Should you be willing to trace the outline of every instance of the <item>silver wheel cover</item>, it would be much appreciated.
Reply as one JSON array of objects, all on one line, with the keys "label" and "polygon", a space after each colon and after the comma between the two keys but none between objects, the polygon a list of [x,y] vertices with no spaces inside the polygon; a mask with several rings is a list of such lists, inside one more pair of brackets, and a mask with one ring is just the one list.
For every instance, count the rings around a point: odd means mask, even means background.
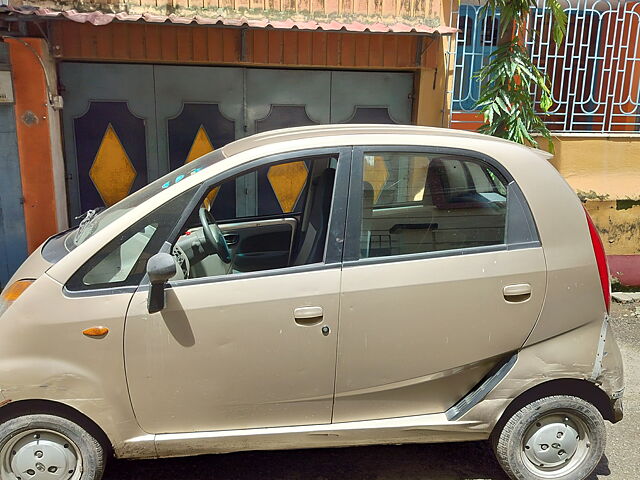
[{"label": "silver wheel cover", "polygon": [[546,414],[527,428],[521,446],[522,460],[528,470],[539,477],[552,479],[564,476],[578,468],[587,457],[591,446],[590,432],[585,422],[575,414],[560,411]]},{"label": "silver wheel cover", "polygon": [[49,430],[35,429],[21,432],[7,442],[0,452],[2,463],[0,467],[0,478],[15,480],[78,480],[82,474],[82,466],[81,457],[78,447],[63,434]]}]

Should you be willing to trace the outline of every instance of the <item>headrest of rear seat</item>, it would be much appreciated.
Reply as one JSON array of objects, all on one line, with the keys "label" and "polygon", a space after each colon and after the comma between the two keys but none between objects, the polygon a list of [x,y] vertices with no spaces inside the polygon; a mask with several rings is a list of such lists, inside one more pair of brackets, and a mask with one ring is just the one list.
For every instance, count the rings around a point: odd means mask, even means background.
[{"label": "headrest of rear seat", "polygon": [[447,169],[445,165],[446,161],[459,161],[461,166],[463,166],[463,160],[453,159],[434,158],[430,162],[427,170],[426,185],[424,199],[425,203],[429,203],[428,200],[430,198],[433,205],[439,209],[461,209],[482,208],[486,207],[487,200],[475,191],[475,185],[470,185],[470,189],[453,197],[450,187]]}]

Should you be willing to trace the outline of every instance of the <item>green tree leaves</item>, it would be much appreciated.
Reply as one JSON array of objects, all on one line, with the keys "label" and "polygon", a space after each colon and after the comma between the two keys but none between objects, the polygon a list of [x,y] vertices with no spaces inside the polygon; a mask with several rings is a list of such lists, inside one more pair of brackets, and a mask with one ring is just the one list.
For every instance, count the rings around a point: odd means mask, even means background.
[{"label": "green tree leaves", "polygon": [[[549,80],[532,61],[523,41],[530,9],[536,6],[535,0],[488,0],[480,14],[493,15],[500,12],[500,37],[497,49],[491,54],[489,63],[478,72],[477,76],[481,84],[481,91],[477,106],[483,114],[485,123],[479,128],[480,132],[524,144],[539,146],[532,133],[541,134],[549,143],[549,149],[553,151],[550,132],[535,110],[535,100],[531,93],[536,88],[540,96],[540,108],[546,113],[553,105]],[[546,5],[552,20],[552,34],[557,46],[563,41],[567,19],[559,0],[547,0]]]}]

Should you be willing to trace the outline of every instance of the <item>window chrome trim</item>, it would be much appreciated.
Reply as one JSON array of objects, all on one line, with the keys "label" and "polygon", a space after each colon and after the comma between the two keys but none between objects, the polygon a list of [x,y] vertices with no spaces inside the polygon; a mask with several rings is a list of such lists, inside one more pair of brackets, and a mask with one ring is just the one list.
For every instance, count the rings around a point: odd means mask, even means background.
[{"label": "window chrome trim", "polygon": [[62,289],[64,297],[75,298],[99,296],[122,294],[134,294],[138,288],[138,285],[130,286],[112,287],[106,287],[94,289],[74,290],[69,290],[65,284]]},{"label": "window chrome trim", "polygon": [[364,258],[356,260],[349,260],[344,262],[344,266],[348,267],[389,263],[424,260],[447,257],[458,257],[486,253],[504,252],[512,250],[517,250],[542,247],[539,242],[530,242],[514,245],[502,244],[454,249],[415,253],[377,257]]},{"label": "window chrome trim", "polygon": [[527,242],[509,243],[507,245],[507,250],[518,250],[534,248],[538,248],[542,247],[542,243],[538,240],[534,240],[532,241]]},{"label": "window chrome trim", "polygon": [[373,208],[374,212],[377,210],[381,210],[388,211],[392,210],[409,209],[417,209],[422,207],[423,205],[421,203],[415,202],[415,203],[399,205],[397,204],[392,205],[394,206],[374,206]]},{"label": "window chrome trim", "polygon": [[[170,281],[166,284],[165,288],[170,289],[213,283],[259,278],[302,273],[325,270],[342,269],[339,263],[328,264],[324,263],[316,263],[314,264],[294,266],[277,269],[249,272],[237,273],[222,275]],[[148,291],[150,284],[146,274],[139,287],[139,291]]]},{"label": "window chrome trim", "polygon": [[297,225],[297,219],[290,217],[285,218],[279,218],[260,220],[251,220],[251,219],[246,222],[218,223],[219,227],[223,232],[230,229],[237,230],[273,225],[282,224],[290,224],[294,229]]}]

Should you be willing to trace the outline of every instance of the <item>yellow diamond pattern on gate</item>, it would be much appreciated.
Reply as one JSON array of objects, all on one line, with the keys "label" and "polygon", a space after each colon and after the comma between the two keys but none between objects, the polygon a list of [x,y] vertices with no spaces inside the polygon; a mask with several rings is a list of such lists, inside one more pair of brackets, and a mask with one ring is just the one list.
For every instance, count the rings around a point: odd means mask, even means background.
[{"label": "yellow diamond pattern on gate", "polygon": [[[186,159],[185,164],[190,162],[214,150],[214,148],[205,130],[203,125],[201,125],[197,132]],[[218,194],[220,187],[218,186],[213,189],[207,196],[204,201],[205,207],[210,210]]]},{"label": "yellow diamond pattern on gate", "polygon": [[270,166],[267,176],[273,190],[284,214],[293,211],[300,195],[306,183],[308,175],[308,170],[304,161],[297,161],[278,165]]},{"label": "yellow diamond pattern on gate", "polygon": [[378,203],[377,202],[387,181],[389,176],[389,172],[383,157],[381,156],[373,156],[365,155],[364,173],[363,176],[364,181],[370,183],[374,193],[374,203]]},{"label": "yellow diamond pattern on gate", "polygon": [[214,150],[214,148],[202,124],[197,132],[186,159],[185,163],[188,163]]},{"label": "yellow diamond pattern on gate", "polygon": [[112,125],[109,123],[101,141],[99,148],[89,171],[89,175],[100,195],[104,203],[107,207],[116,203],[125,197],[129,194],[137,173],[128,156],[128,155]]}]

